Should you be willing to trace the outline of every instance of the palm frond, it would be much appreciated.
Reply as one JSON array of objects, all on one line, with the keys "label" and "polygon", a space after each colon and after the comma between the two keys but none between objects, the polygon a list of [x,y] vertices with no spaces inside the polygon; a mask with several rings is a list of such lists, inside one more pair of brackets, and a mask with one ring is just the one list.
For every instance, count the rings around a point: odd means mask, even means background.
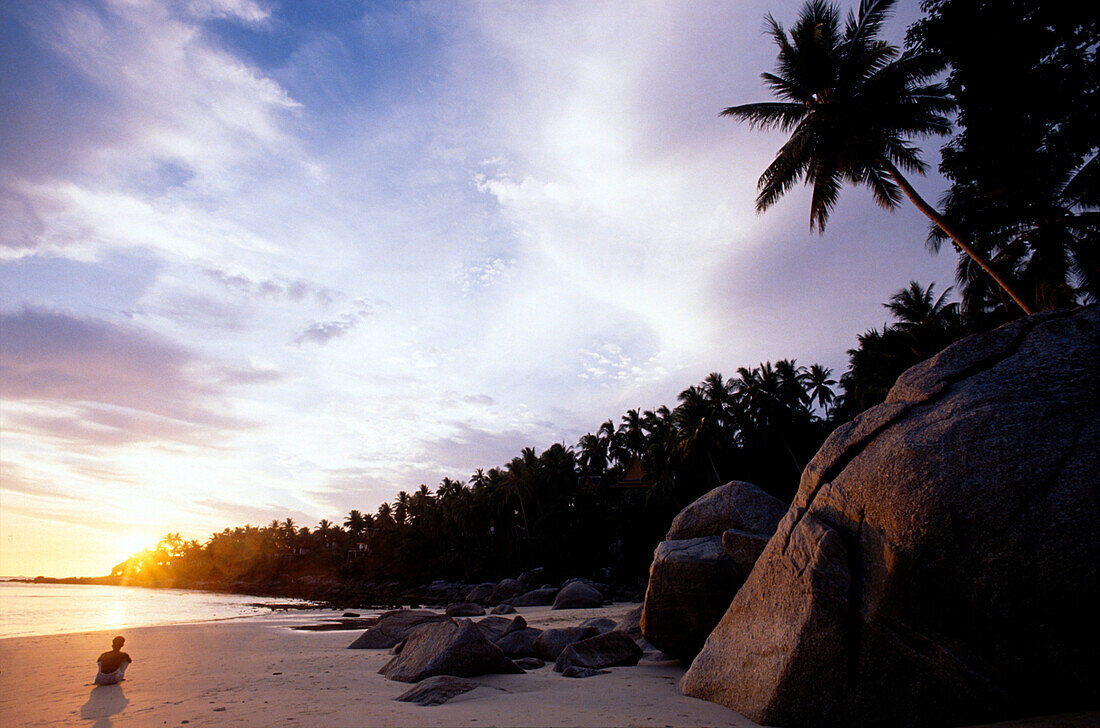
[{"label": "palm frond", "polygon": [[829,216],[837,203],[841,187],[841,174],[835,166],[823,160],[819,160],[817,164],[811,165],[806,175],[807,181],[813,185],[810,208],[810,229],[823,233]]},{"label": "palm frond", "polygon": [[807,113],[806,105],[780,102],[764,102],[730,107],[723,110],[719,115],[733,117],[750,124],[751,128],[764,129],[778,128],[784,131],[789,131],[795,127]]},{"label": "palm frond", "polygon": [[845,33],[845,40],[852,45],[863,44],[878,34],[897,0],[862,0],[857,17],[849,12]]},{"label": "palm frond", "polygon": [[1063,187],[1063,196],[1069,205],[1090,208],[1100,207],[1100,154],[1097,154],[1075,171]]},{"label": "palm frond", "polygon": [[809,88],[799,81],[765,72],[760,75],[765,84],[777,97],[786,101],[806,105],[814,98],[815,89]]},{"label": "palm frond", "polygon": [[902,193],[900,189],[890,176],[877,167],[869,167],[859,182],[869,188],[877,204],[884,209],[894,209],[902,202]]},{"label": "palm frond", "polygon": [[758,182],[759,192],[756,201],[756,212],[764,212],[773,205],[803,177],[810,162],[810,157],[807,153],[812,141],[806,130],[795,132],[779,151],[773,161],[762,174]]}]

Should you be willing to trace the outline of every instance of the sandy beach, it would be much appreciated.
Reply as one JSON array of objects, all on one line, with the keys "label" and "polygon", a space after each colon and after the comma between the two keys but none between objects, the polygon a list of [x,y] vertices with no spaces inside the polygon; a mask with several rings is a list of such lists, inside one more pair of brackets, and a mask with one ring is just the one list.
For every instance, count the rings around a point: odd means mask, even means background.
[{"label": "sandy beach", "polygon": [[[308,632],[289,628],[340,615],[332,612],[306,612],[213,622],[123,630],[134,663],[121,686],[93,687],[96,656],[108,649],[115,631],[0,639],[0,722],[5,726],[94,726],[98,728],[177,726],[750,726],[756,725],[722,706],[682,696],[675,685],[685,669],[677,664],[644,662],[635,667],[612,668],[609,674],[583,679],[567,679],[546,667],[521,675],[493,675],[476,678],[484,686],[440,706],[424,707],[392,700],[412,686],[387,680],[376,672],[390,657],[388,651],[344,649],[361,631]],[[552,611],[546,607],[519,609],[529,623],[540,628],[572,625],[594,616],[620,617],[636,605],[622,604],[599,609]]]},{"label": "sandy beach", "polygon": [[[122,630],[134,662],[122,685],[94,687],[95,658],[108,648],[115,631],[0,639],[0,724],[6,727],[43,727],[146,728],[154,726],[300,726],[336,728],[362,726],[752,726],[758,725],[725,707],[681,695],[676,686],[685,668],[673,662],[645,662],[586,679],[566,679],[547,667],[520,675],[488,675],[476,679],[483,686],[434,708],[393,701],[411,685],[386,680],[376,672],[391,657],[387,651],[345,649],[361,631],[296,631],[290,627],[333,619],[339,613],[320,611],[275,614],[242,619]],[[619,604],[598,609],[553,611],[546,607],[519,609],[529,623],[540,628],[572,625],[594,616],[621,617],[635,604]],[[997,724],[1001,728],[1081,728],[1098,724],[1095,712]]]}]

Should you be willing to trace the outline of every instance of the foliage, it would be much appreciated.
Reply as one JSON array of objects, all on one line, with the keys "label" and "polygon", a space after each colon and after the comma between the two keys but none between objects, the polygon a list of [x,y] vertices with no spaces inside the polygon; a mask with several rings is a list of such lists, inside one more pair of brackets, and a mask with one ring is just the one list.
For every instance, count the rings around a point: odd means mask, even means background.
[{"label": "foliage", "polygon": [[845,183],[868,187],[877,203],[890,210],[900,203],[903,193],[1026,312],[1031,310],[1012,282],[1003,276],[983,252],[968,243],[948,221],[920,197],[902,172],[923,174],[926,168],[911,138],[949,133],[952,101],[943,85],[932,80],[943,71],[943,59],[918,47],[903,50],[877,37],[896,0],[862,0],[857,14],[849,14],[842,29],[839,8],[825,0],[807,0],[790,32],[771,16],[766,17],[767,29],[778,49],[777,72],[761,74],[778,101],[728,107],[721,113],[746,122],[757,129],[778,129],[791,134],[758,181],[757,211],[767,210],[801,180],[812,187],[810,226],[822,231]]},{"label": "foliage", "polygon": [[[1100,301],[1100,162],[1097,158],[1100,124],[1100,15],[1090,3],[1037,3],[1026,0],[925,0],[921,6],[927,15],[909,30],[908,45],[935,57],[950,69],[945,84],[956,104],[956,134],[942,150],[941,171],[952,184],[944,200],[945,216],[1005,273],[1021,281],[1023,293],[1040,309],[1070,306],[1085,296]],[[970,318],[992,324],[1014,313],[967,259],[960,257],[958,280],[962,287],[964,311]],[[942,230],[932,228],[929,243],[937,249],[943,239]]]},{"label": "foliage", "polygon": [[914,280],[907,288],[897,292],[884,305],[893,315],[895,321],[881,330],[870,330],[858,337],[859,348],[849,350],[850,366],[840,381],[843,393],[837,408],[837,418],[846,419],[883,401],[899,375],[913,365],[935,354],[964,335],[964,328],[958,304],[945,301],[950,288],[938,297],[934,297],[934,283],[924,289]]}]

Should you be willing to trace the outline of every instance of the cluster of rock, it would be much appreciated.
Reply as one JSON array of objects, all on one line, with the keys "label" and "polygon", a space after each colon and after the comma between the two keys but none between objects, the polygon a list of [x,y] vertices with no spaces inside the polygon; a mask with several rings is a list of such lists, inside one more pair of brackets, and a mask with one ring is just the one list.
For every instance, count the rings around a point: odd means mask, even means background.
[{"label": "cluster of rock", "polygon": [[[781,726],[915,726],[983,723],[1007,718],[1095,708],[1096,685],[1100,685],[1100,631],[1096,627],[1100,551],[1100,307],[1033,316],[959,342],[900,376],[885,402],[837,429],[805,470],[796,498],[757,560],[758,540],[724,530],[720,554],[712,527],[698,546],[674,523],[677,539],[663,543],[653,567],[659,592],[669,593],[669,565],[681,551],[699,552],[692,573],[716,573],[722,557],[756,563],[681,681],[683,693],[723,704],[760,723]],[[680,652],[662,633],[675,611],[664,607],[651,613],[647,594],[646,637]],[[685,620],[683,650],[695,642],[696,625]],[[737,580],[728,573],[714,582],[726,590]]]},{"label": "cluster of rock", "polygon": [[617,623],[607,618],[592,618],[572,627],[540,629],[530,627],[521,614],[510,618],[493,614],[478,620],[459,618],[427,610],[394,610],[384,614],[350,645],[348,649],[390,649],[395,656],[378,671],[390,680],[421,683],[397,699],[424,705],[437,705],[478,686],[468,678],[489,674],[518,674],[553,663],[552,669],[566,677],[578,678],[601,674],[611,667],[636,665],[642,658],[669,659],[644,642],[638,626],[640,607]]},{"label": "cluster of rock", "polygon": [[478,616],[485,613],[476,611],[476,606],[493,608],[494,613],[506,613],[503,609],[518,607],[550,606],[554,609],[578,609],[598,607],[612,602],[613,588],[606,584],[582,578],[569,579],[559,588],[546,583],[533,587],[533,579],[541,575],[541,569],[531,573],[526,573],[518,579],[505,579],[498,583],[489,582],[477,585],[466,595],[463,605],[453,603],[447,607],[449,616]]}]

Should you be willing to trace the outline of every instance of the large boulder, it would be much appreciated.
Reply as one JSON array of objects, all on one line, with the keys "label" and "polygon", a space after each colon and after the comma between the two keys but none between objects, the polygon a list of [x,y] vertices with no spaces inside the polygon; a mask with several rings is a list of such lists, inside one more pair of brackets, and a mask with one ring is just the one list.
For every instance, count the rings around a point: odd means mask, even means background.
[{"label": "large boulder", "polygon": [[614,629],[625,633],[632,638],[635,642],[640,644],[644,642],[644,637],[640,627],[640,622],[643,609],[643,605],[639,605],[625,614],[620,621],[616,623]]},{"label": "large boulder", "polygon": [[786,509],[783,503],[750,483],[732,481],[707,493],[683,509],[674,520],[667,539],[659,544],[654,554],[641,620],[641,628],[648,643],[683,660],[693,658],[725,612],[737,590],[747,577],[763,547],[774,532]]},{"label": "large boulder", "polygon": [[474,623],[489,641],[496,642],[502,637],[511,632],[525,629],[527,626],[526,620],[521,616],[518,615],[511,619],[500,616],[488,616]]},{"label": "large boulder", "polygon": [[467,617],[482,616],[486,614],[485,609],[476,603],[472,602],[457,602],[447,606],[445,610],[447,617]]},{"label": "large boulder", "polygon": [[964,340],[902,374],[883,403],[837,429],[805,470],[794,502],[745,583],[680,684],[684,694],[720,703],[767,725],[862,726],[960,725],[1094,707],[1100,676],[1100,629],[1096,629],[1100,524],[1100,307],[1035,315]]},{"label": "large boulder", "polygon": [[517,658],[536,657],[534,643],[541,634],[542,630],[528,627],[523,629],[512,631],[497,639],[494,643],[510,658]]},{"label": "large boulder", "polygon": [[477,626],[468,620],[448,620],[426,624],[410,635],[401,652],[380,669],[380,673],[392,680],[406,682],[417,682],[436,675],[449,675],[459,677],[471,677],[491,673],[523,673],[520,669],[506,657],[501,649],[485,638]]},{"label": "large boulder", "polygon": [[739,481],[732,481],[708,492],[687,506],[673,519],[666,540],[689,539],[710,536],[721,536],[727,529],[735,529],[752,533],[772,534],[788,507],[782,502],[750,483]]},{"label": "large boulder", "polygon": [[481,604],[487,603],[497,585],[490,582],[486,582],[476,586],[466,595],[465,602]]},{"label": "large boulder", "polygon": [[690,659],[699,651],[707,637],[725,613],[744,576],[737,573],[721,542],[721,537],[703,537],[661,542],[655,552],[640,625],[646,641],[667,653],[683,659]]},{"label": "large boulder", "polygon": [[591,585],[582,581],[574,581],[564,586],[555,596],[552,606],[553,610],[590,608],[603,606],[604,600],[603,593]]},{"label": "large boulder", "polygon": [[642,648],[624,632],[610,631],[566,646],[559,656],[554,667],[554,671],[561,672],[566,668],[572,666],[595,669],[616,666],[636,665],[643,655]]},{"label": "large boulder", "polygon": [[533,644],[534,656],[552,662],[556,661],[564,649],[569,645],[591,637],[597,636],[599,632],[593,627],[571,627],[567,628],[553,628],[544,630],[535,640]]},{"label": "large boulder", "polygon": [[553,604],[559,590],[553,587],[539,587],[541,588],[531,590],[511,600],[512,605],[516,607],[539,606],[548,606]]},{"label": "large boulder", "polygon": [[518,580],[509,578],[503,580],[497,584],[488,598],[488,603],[492,605],[497,605],[506,600],[514,598],[524,592]]},{"label": "large boulder", "polygon": [[358,638],[349,645],[347,649],[390,649],[405,641],[411,632],[425,624],[448,619],[445,615],[425,610],[394,610],[382,614],[375,625],[368,629]]},{"label": "large boulder", "polygon": [[616,628],[617,622],[607,617],[594,617],[582,622],[579,626],[584,627],[592,627],[602,634],[612,631]]}]

